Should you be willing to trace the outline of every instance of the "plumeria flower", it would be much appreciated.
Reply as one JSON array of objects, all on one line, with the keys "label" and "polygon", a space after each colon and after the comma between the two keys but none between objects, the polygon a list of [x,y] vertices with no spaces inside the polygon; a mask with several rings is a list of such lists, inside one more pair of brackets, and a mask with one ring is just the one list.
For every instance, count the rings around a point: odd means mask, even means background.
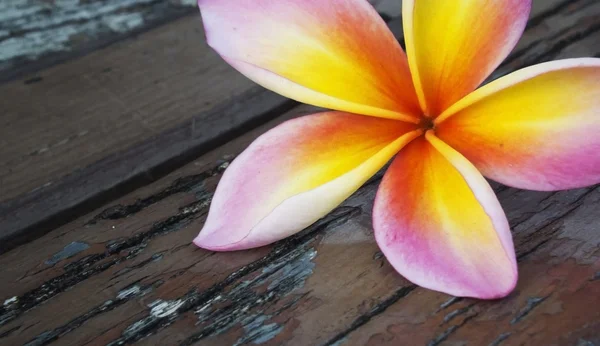
[{"label": "plumeria flower", "polygon": [[299,232],[338,206],[395,156],[381,183],[374,203],[373,224],[375,239],[392,266],[407,279],[423,287],[454,295],[491,299],[506,296],[515,288],[518,274],[513,243],[507,219],[485,176],[508,186],[545,191],[583,187],[600,182],[600,59],[586,58],[555,61],[525,68],[476,89],[511,51],[524,30],[530,10],[530,0],[403,0],[403,15],[406,55],[379,15],[366,0],[198,0],[208,42],[230,65],[258,84],[298,101],[334,110],[289,120],[259,137],[226,170],[218,186],[204,228],[193,242],[200,247],[217,251],[242,250],[266,245]]}]

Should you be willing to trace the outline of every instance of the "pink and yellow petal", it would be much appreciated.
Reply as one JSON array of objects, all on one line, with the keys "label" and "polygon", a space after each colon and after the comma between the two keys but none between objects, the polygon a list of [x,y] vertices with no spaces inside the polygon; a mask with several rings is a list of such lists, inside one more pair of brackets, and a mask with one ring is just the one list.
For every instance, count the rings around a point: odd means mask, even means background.
[{"label": "pink and yellow petal", "polygon": [[194,242],[201,247],[213,250],[236,250],[262,246],[292,235],[313,223],[336,207],[382,167],[406,143],[422,133],[412,125],[403,122],[339,112],[328,112],[306,116],[288,121],[261,136],[227,168],[218,186],[204,227]]},{"label": "pink and yellow petal", "polygon": [[349,112],[410,121],[415,121],[411,115],[418,114],[419,108],[406,57],[400,46],[379,15],[366,0],[240,0],[234,1],[198,0],[209,44],[235,68],[254,81],[276,92],[305,103]]},{"label": "pink and yellow petal", "polygon": [[393,267],[409,280],[420,286],[454,295],[487,299],[504,297],[514,289],[517,278],[517,270],[513,244],[508,223],[499,203],[487,182],[467,160],[428,131],[427,138],[420,138],[407,145],[398,155],[385,175],[376,197],[373,216],[375,236],[378,244]]},{"label": "pink and yellow petal", "polygon": [[457,103],[437,119],[437,135],[472,162],[486,176],[509,186],[537,190],[554,190],[576,188],[600,183],[600,89],[600,59],[585,58],[549,62],[520,70],[488,84]]},{"label": "pink and yellow petal", "polygon": [[415,86],[423,109],[428,116],[435,117],[454,103],[475,89],[501,62],[515,46],[525,27],[531,7],[531,0],[507,0],[503,1],[491,0],[403,0],[403,14],[406,48]]}]

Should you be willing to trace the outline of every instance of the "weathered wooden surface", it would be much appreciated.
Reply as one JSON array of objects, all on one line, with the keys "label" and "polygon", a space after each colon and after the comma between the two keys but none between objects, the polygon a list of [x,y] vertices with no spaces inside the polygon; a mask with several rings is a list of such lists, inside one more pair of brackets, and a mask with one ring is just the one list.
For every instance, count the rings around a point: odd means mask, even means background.
[{"label": "weathered wooden surface", "polygon": [[[108,344],[239,344],[405,345],[600,345],[600,186],[557,193],[530,192],[494,185],[510,220],[519,259],[520,281],[514,293],[504,300],[488,302],[456,298],[412,286],[392,269],[376,246],[371,229],[370,208],[380,177],[375,177],[333,213],[295,237],[264,248],[234,253],[214,253],[198,249],[190,242],[202,226],[215,185],[228,162],[263,131],[287,119],[313,110],[302,105],[210,152],[153,183],[140,188],[34,240],[0,256],[0,344],[12,345],[25,344],[40,345],[54,342],[61,345]],[[566,57],[600,56],[600,3],[594,0],[547,2],[548,8],[539,4],[522,42],[498,74],[538,62]]]},{"label": "weathered wooden surface", "polygon": [[5,0],[0,3],[0,71],[2,79],[13,78],[56,62],[70,58],[74,55],[83,54],[101,46],[114,42],[134,32],[146,29],[171,19],[176,18],[196,10],[196,0],[172,0],[166,1],[144,0]]}]

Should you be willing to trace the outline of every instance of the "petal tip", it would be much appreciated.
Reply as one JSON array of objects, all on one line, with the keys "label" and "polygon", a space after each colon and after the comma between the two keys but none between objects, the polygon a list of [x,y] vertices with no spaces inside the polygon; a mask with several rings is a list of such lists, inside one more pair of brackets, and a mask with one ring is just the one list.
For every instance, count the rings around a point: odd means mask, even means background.
[{"label": "petal tip", "polygon": [[518,280],[518,273],[515,269],[510,274],[510,278],[506,278],[506,280],[497,283],[497,285],[492,286],[488,289],[473,296],[475,298],[483,299],[488,300],[492,300],[504,298],[511,294],[514,290],[517,284]]},{"label": "petal tip", "polygon": [[500,280],[485,283],[485,279],[481,281],[477,279],[476,282],[468,283],[464,282],[460,283],[454,283],[450,285],[441,284],[438,282],[432,282],[407,278],[422,287],[447,294],[458,297],[472,298],[484,300],[495,300],[504,298],[510,295],[514,290],[518,281],[518,272],[515,270],[511,270],[511,272],[506,274],[506,276]]},{"label": "petal tip", "polygon": [[238,242],[232,242],[228,239],[218,236],[218,232],[209,229],[205,226],[196,237],[193,241],[194,244],[200,248],[207,250],[214,251],[231,251],[240,249]]},{"label": "petal tip", "polygon": [[486,300],[494,300],[504,298],[510,295],[514,290],[518,281],[518,271],[515,258],[509,258],[509,263],[500,264],[488,271],[480,272],[480,276],[476,275],[470,280],[457,287],[457,291],[454,295]]},{"label": "petal tip", "polygon": [[194,238],[193,242],[197,247],[208,250],[215,251],[219,251],[220,247],[216,245],[211,236],[204,229],[200,231],[200,232],[196,238]]}]

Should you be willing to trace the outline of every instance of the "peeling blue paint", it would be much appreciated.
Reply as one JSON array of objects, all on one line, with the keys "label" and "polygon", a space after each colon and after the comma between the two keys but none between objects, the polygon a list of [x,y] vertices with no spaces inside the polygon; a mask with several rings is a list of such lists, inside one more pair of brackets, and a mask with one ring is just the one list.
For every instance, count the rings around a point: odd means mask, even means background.
[{"label": "peeling blue paint", "polygon": [[253,315],[244,319],[242,323],[245,331],[244,336],[237,340],[234,346],[239,346],[251,342],[255,344],[262,344],[274,338],[283,330],[283,326],[276,323],[263,324],[273,316],[267,315]]},{"label": "peeling blue paint", "polygon": [[263,270],[263,274],[274,272],[273,276],[270,278],[272,281],[269,286],[269,290],[270,290],[281,285],[284,280],[293,280],[295,289],[303,286],[305,281],[313,272],[315,265],[315,263],[311,261],[317,256],[317,251],[312,247],[298,258],[282,267],[277,266],[277,264],[265,267]]},{"label": "peeling blue paint", "polygon": [[82,242],[72,242],[66,246],[60,251],[55,254],[49,259],[45,261],[45,265],[53,265],[65,259],[72,257],[81,252],[91,247],[86,243]]}]

